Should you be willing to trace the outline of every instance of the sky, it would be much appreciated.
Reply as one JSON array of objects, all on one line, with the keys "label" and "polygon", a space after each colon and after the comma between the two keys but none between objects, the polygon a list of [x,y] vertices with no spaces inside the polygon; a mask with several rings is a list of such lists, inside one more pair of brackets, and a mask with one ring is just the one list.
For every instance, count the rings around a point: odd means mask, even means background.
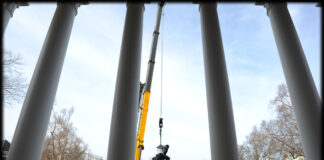
[{"label": "sky", "polygon": [[[159,133],[158,122],[160,113],[161,63],[161,54],[163,50],[163,113],[164,123],[162,143],[171,145],[168,154],[172,159],[205,160],[210,160],[210,148],[203,57],[200,20],[198,4],[184,3],[167,3],[164,8],[164,20],[162,21],[153,80],[150,104],[147,120],[144,145],[145,149],[142,155],[142,160],[148,160],[156,154],[156,148],[159,143]],[[88,145],[92,152],[106,159],[107,155],[109,131],[120,49],[126,12],[126,3],[90,3],[79,8],[74,23],[56,95],[54,110],[58,111],[64,108],[74,107],[72,122],[77,129],[77,133]],[[268,120],[275,117],[275,113],[269,109],[269,101],[275,97],[278,85],[285,82],[284,76],[269,19],[266,14],[266,9],[253,3],[218,3],[217,7],[228,74],[235,122],[237,141],[241,145],[254,126],[260,124],[262,120]],[[3,42],[5,50],[22,56],[24,63],[21,71],[29,84],[48,29],[56,8],[56,3],[30,3],[29,7],[21,7],[16,10],[6,29]],[[320,59],[321,11],[319,7],[315,7],[315,3],[288,3],[288,8],[297,31],[317,89],[320,94]],[[141,67],[141,83],[145,79],[157,9],[157,3],[145,4],[143,28]],[[4,138],[11,142],[22,106],[22,103],[12,106],[3,105],[4,117]],[[163,49],[161,47],[163,40]]]}]

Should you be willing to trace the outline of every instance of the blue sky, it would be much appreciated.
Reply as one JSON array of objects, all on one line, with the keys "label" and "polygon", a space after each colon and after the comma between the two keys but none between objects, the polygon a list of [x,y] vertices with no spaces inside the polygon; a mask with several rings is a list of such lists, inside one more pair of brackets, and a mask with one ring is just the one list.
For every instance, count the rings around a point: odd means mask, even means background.
[{"label": "blue sky", "polygon": [[[193,159],[206,160],[210,159],[209,137],[204,75],[200,21],[200,16],[197,4],[183,3],[167,3],[164,9],[165,14],[160,36],[153,80],[152,91],[145,136],[145,149],[142,156],[144,160],[148,159],[156,154],[156,147],[159,143],[158,125],[160,98],[160,70],[161,40],[163,34],[163,115],[164,119],[163,138],[163,143],[171,145],[168,153],[172,159]],[[89,146],[94,153],[106,158],[114,92],[121,41],[126,9],[126,5],[121,3],[90,3],[89,5],[81,6],[75,19],[60,81],[57,92],[55,110],[74,106],[75,111],[72,120],[77,128],[77,132]],[[238,144],[243,142],[254,126],[275,116],[268,107],[270,100],[275,96],[278,85],[285,82],[269,19],[266,14],[266,9],[261,6],[256,6],[252,3],[218,3],[218,12],[225,54],[234,114]],[[52,18],[56,8],[56,3],[32,3],[27,7],[21,7],[16,10],[8,25],[4,39],[4,49],[20,55],[24,58],[24,66],[21,70],[26,77],[26,83],[29,83]],[[315,7],[315,3],[289,3],[288,8],[296,28],[318,91],[320,87],[320,38],[321,33],[320,18],[320,7]],[[155,3],[145,4],[143,34],[141,66],[141,81],[145,81],[145,76],[156,15],[157,7]],[[22,105],[18,104],[12,107],[4,106],[4,138],[11,141]]]}]

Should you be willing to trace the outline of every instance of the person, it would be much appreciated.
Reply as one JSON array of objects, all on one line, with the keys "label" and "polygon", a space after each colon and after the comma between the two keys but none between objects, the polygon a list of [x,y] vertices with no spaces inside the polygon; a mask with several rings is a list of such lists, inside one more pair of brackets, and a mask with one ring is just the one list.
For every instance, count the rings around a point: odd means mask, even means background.
[{"label": "person", "polygon": [[170,160],[170,157],[166,155],[168,151],[169,147],[169,145],[164,145],[166,146],[161,145],[160,144],[157,148],[158,155],[157,153],[156,156],[151,160]]}]

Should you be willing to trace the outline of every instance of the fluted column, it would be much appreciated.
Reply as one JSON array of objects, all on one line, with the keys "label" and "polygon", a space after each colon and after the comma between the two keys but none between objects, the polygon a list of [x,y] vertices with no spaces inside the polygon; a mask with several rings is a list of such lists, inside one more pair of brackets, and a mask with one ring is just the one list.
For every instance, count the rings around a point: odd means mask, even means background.
[{"label": "fluted column", "polygon": [[277,47],[283,69],[291,100],[294,109],[302,144],[306,159],[311,160],[320,160],[321,148],[321,123],[322,103],[317,91],[301,44],[287,7],[287,3],[263,3],[267,10],[267,14],[270,19],[271,24]]},{"label": "fluted column", "polygon": [[206,92],[209,124],[211,155],[212,160],[236,160],[238,159],[236,134],[230,91],[226,66],[220,28],[218,19],[216,3],[200,3],[199,10],[200,10],[201,24],[203,48],[203,52],[205,71]]},{"label": "fluted column", "polygon": [[28,90],[19,118],[9,152],[8,160],[36,160],[40,159],[44,141],[46,134],[52,110],[55,97],[66,52],[73,24],[74,19],[76,15],[79,4],[73,3],[58,3],[54,16],[51,23],[44,43],[36,66]]},{"label": "fluted column", "polygon": [[140,84],[140,67],[141,57],[142,39],[144,4],[142,3],[127,3],[127,9],[124,27],[121,49],[116,83],[110,130],[108,151],[107,160],[131,160],[135,159],[136,136],[137,114],[139,102]]}]

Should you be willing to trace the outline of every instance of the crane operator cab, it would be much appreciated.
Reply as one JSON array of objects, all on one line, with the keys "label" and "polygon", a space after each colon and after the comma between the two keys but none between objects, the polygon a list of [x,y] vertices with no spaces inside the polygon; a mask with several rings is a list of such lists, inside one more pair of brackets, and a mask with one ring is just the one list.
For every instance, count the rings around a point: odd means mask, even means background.
[{"label": "crane operator cab", "polygon": [[157,152],[156,156],[151,160],[170,160],[170,157],[166,155],[168,151],[169,147],[169,145],[164,145],[166,146],[160,145],[157,147]]}]

